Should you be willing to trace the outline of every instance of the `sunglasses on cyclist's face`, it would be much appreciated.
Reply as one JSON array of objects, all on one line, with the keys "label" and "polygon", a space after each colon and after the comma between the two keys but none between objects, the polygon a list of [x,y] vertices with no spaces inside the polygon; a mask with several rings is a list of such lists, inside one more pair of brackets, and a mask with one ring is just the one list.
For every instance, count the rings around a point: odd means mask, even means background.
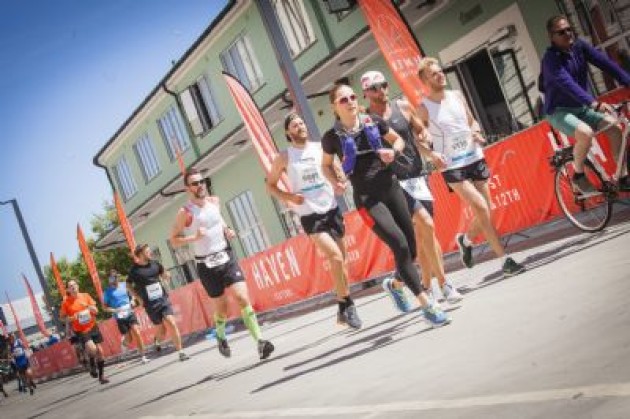
[{"label": "sunglasses on cyclist's face", "polygon": [[352,95],[344,96],[340,97],[336,99],[336,101],[338,104],[345,105],[351,102],[353,102],[357,100],[357,96],[354,94],[350,94]]},{"label": "sunglasses on cyclist's face", "polygon": [[573,34],[573,30],[571,27],[567,27],[554,31],[553,33],[560,36],[571,35]]},{"label": "sunglasses on cyclist's face", "polygon": [[382,89],[383,90],[387,89],[388,87],[388,82],[382,82],[380,83],[375,83],[368,87],[368,90],[373,92],[377,92]]},{"label": "sunglasses on cyclist's face", "polygon": [[193,187],[197,187],[204,184],[206,182],[202,179],[198,180],[192,181],[190,181],[188,185]]}]

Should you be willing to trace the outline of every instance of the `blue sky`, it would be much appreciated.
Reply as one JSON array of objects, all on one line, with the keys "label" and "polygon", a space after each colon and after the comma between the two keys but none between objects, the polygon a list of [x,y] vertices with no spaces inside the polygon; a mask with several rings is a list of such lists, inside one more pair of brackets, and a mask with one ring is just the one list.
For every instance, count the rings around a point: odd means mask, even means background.
[{"label": "blue sky", "polygon": [[[92,214],[101,213],[102,203],[112,196],[104,171],[92,165],[92,158],[167,72],[171,66],[199,36],[225,5],[224,0],[37,0],[1,0],[0,5],[0,119],[0,201],[17,198],[41,265],[48,265],[49,252],[72,259],[79,253],[75,232],[78,221],[88,235]],[[20,275],[24,272],[36,291],[41,289],[10,205],[0,206],[0,302],[5,302],[4,292],[8,291],[13,300],[26,294]]]}]

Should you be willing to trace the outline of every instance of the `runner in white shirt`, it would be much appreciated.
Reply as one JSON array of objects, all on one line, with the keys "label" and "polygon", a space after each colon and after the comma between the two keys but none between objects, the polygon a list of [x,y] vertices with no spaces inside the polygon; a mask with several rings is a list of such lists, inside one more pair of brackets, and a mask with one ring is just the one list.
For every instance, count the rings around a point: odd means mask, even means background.
[{"label": "runner in white shirt", "polygon": [[[322,174],[321,164],[322,158],[322,148],[320,142],[309,141],[307,128],[302,118],[294,111],[286,116],[284,125],[287,139],[290,143],[289,147],[275,158],[267,182],[268,189],[273,196],[291,205],[290,209],[299,215],[303,229],[331,264],[332,273],[339,310],[337,316],[338,323],[347,325],[358,330],[362,325],[349,291],[345,245],[343,241],[344,231],[343,217],[335,199],[335,192],[342,194],[342,190],[335,190]],[[292,193],[279,189],[278,183],[283,173],[287,174]]]},{"label": "runner in white shirt", "polygon": [[214,316],[219,352],[225,357],[231,357],[231,351],[226,338],[226,325],[228,313],[228,301],[225,291],[229,288],[240,307],[243,322],[256,342],[259,356],[261,360],[268,358],[274,349],[273,343],[263,339],[256,315],[251,305],[245,278],[227,240],[236,236],[233,230],[228,227],[220,212],[220,202],[218,197],[208,195],[205,180],[197,169],[189,169],[183,178],[190,200],[178,213],[170,237],[172,245],[179,246],[191,243],[197,264],[197,269],[201,282],[209,296],[212,298],[215,311]]},{"label": "runner in white shirt", "polygon": [[515,261],[506,253],[491,219],[488,180],[490,173],[483,154],[482,145],[485,141],[481,134],[479,125],[472,115],[460,91],[451,91],[446,89],[447,81],[441,67],[436,59],[427,57],[421,61],[418,74],[429,91],[419,107],[420,118],[429,130],[436,155],[434,162],[448,185],[462,201],[471,207],[474,217],[467,232],[456,235],[456,240],[464,265],[470,269],[473,265],[472,242],[479,234],[483,234],[495,253],[501,260],[503,276],[512,276],[524,271],[525,267]]}]

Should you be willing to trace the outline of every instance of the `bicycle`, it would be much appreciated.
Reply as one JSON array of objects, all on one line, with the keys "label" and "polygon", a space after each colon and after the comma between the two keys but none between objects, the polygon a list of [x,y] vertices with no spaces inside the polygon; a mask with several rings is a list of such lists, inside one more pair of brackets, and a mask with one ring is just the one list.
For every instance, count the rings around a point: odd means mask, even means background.
[{"label": "bicycle", "polygon": [[[574,226],[586,232],[598,232],[605,228],[611,219],[613,205],[619,195],[619,180],[622,169],[626,162],[628,139],[630,132],[630,120],[627,114],[629,101],[627,100],[613,106],[617,119],[617,123],[623,125],[621,147],[621,151],[616,162],[616,170],[612,177],[608,175],[603,167],[597,160],[590,150],[584,164],[584,172],[588,179],[595,188],[597,192],[584,194],[575,187],[571,180],[575,171],[573,164],[573,146],[558,149],[550,159],[550,164],[555,172],[554,181],[554,190],[557,201],[563,213]],[[599,134],[611,127],[608,125],[594,134]]]}]

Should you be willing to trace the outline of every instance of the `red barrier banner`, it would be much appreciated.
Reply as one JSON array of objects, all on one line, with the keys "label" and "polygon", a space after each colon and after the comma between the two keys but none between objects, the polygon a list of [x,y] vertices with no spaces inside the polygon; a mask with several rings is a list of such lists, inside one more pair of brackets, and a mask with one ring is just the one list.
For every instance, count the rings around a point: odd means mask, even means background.
[{"label": "red barrier banner", "polygon": [[78,360],[73,346],[67,341],[61,341],[51,346],[36,352],[30,357],[30,360],[35,378],[43,378],[50,377],[65,370],[70,370],[78,365]]},{"label": "red barrier banner", "polygon": [[393,1],[373,0],[359,0],[358,2],[378,46],[402,91],[411,103],[418,107],[421,100],[424,87],[418,76],[419,63],[422,57],[420,50],[402,15]]}]

